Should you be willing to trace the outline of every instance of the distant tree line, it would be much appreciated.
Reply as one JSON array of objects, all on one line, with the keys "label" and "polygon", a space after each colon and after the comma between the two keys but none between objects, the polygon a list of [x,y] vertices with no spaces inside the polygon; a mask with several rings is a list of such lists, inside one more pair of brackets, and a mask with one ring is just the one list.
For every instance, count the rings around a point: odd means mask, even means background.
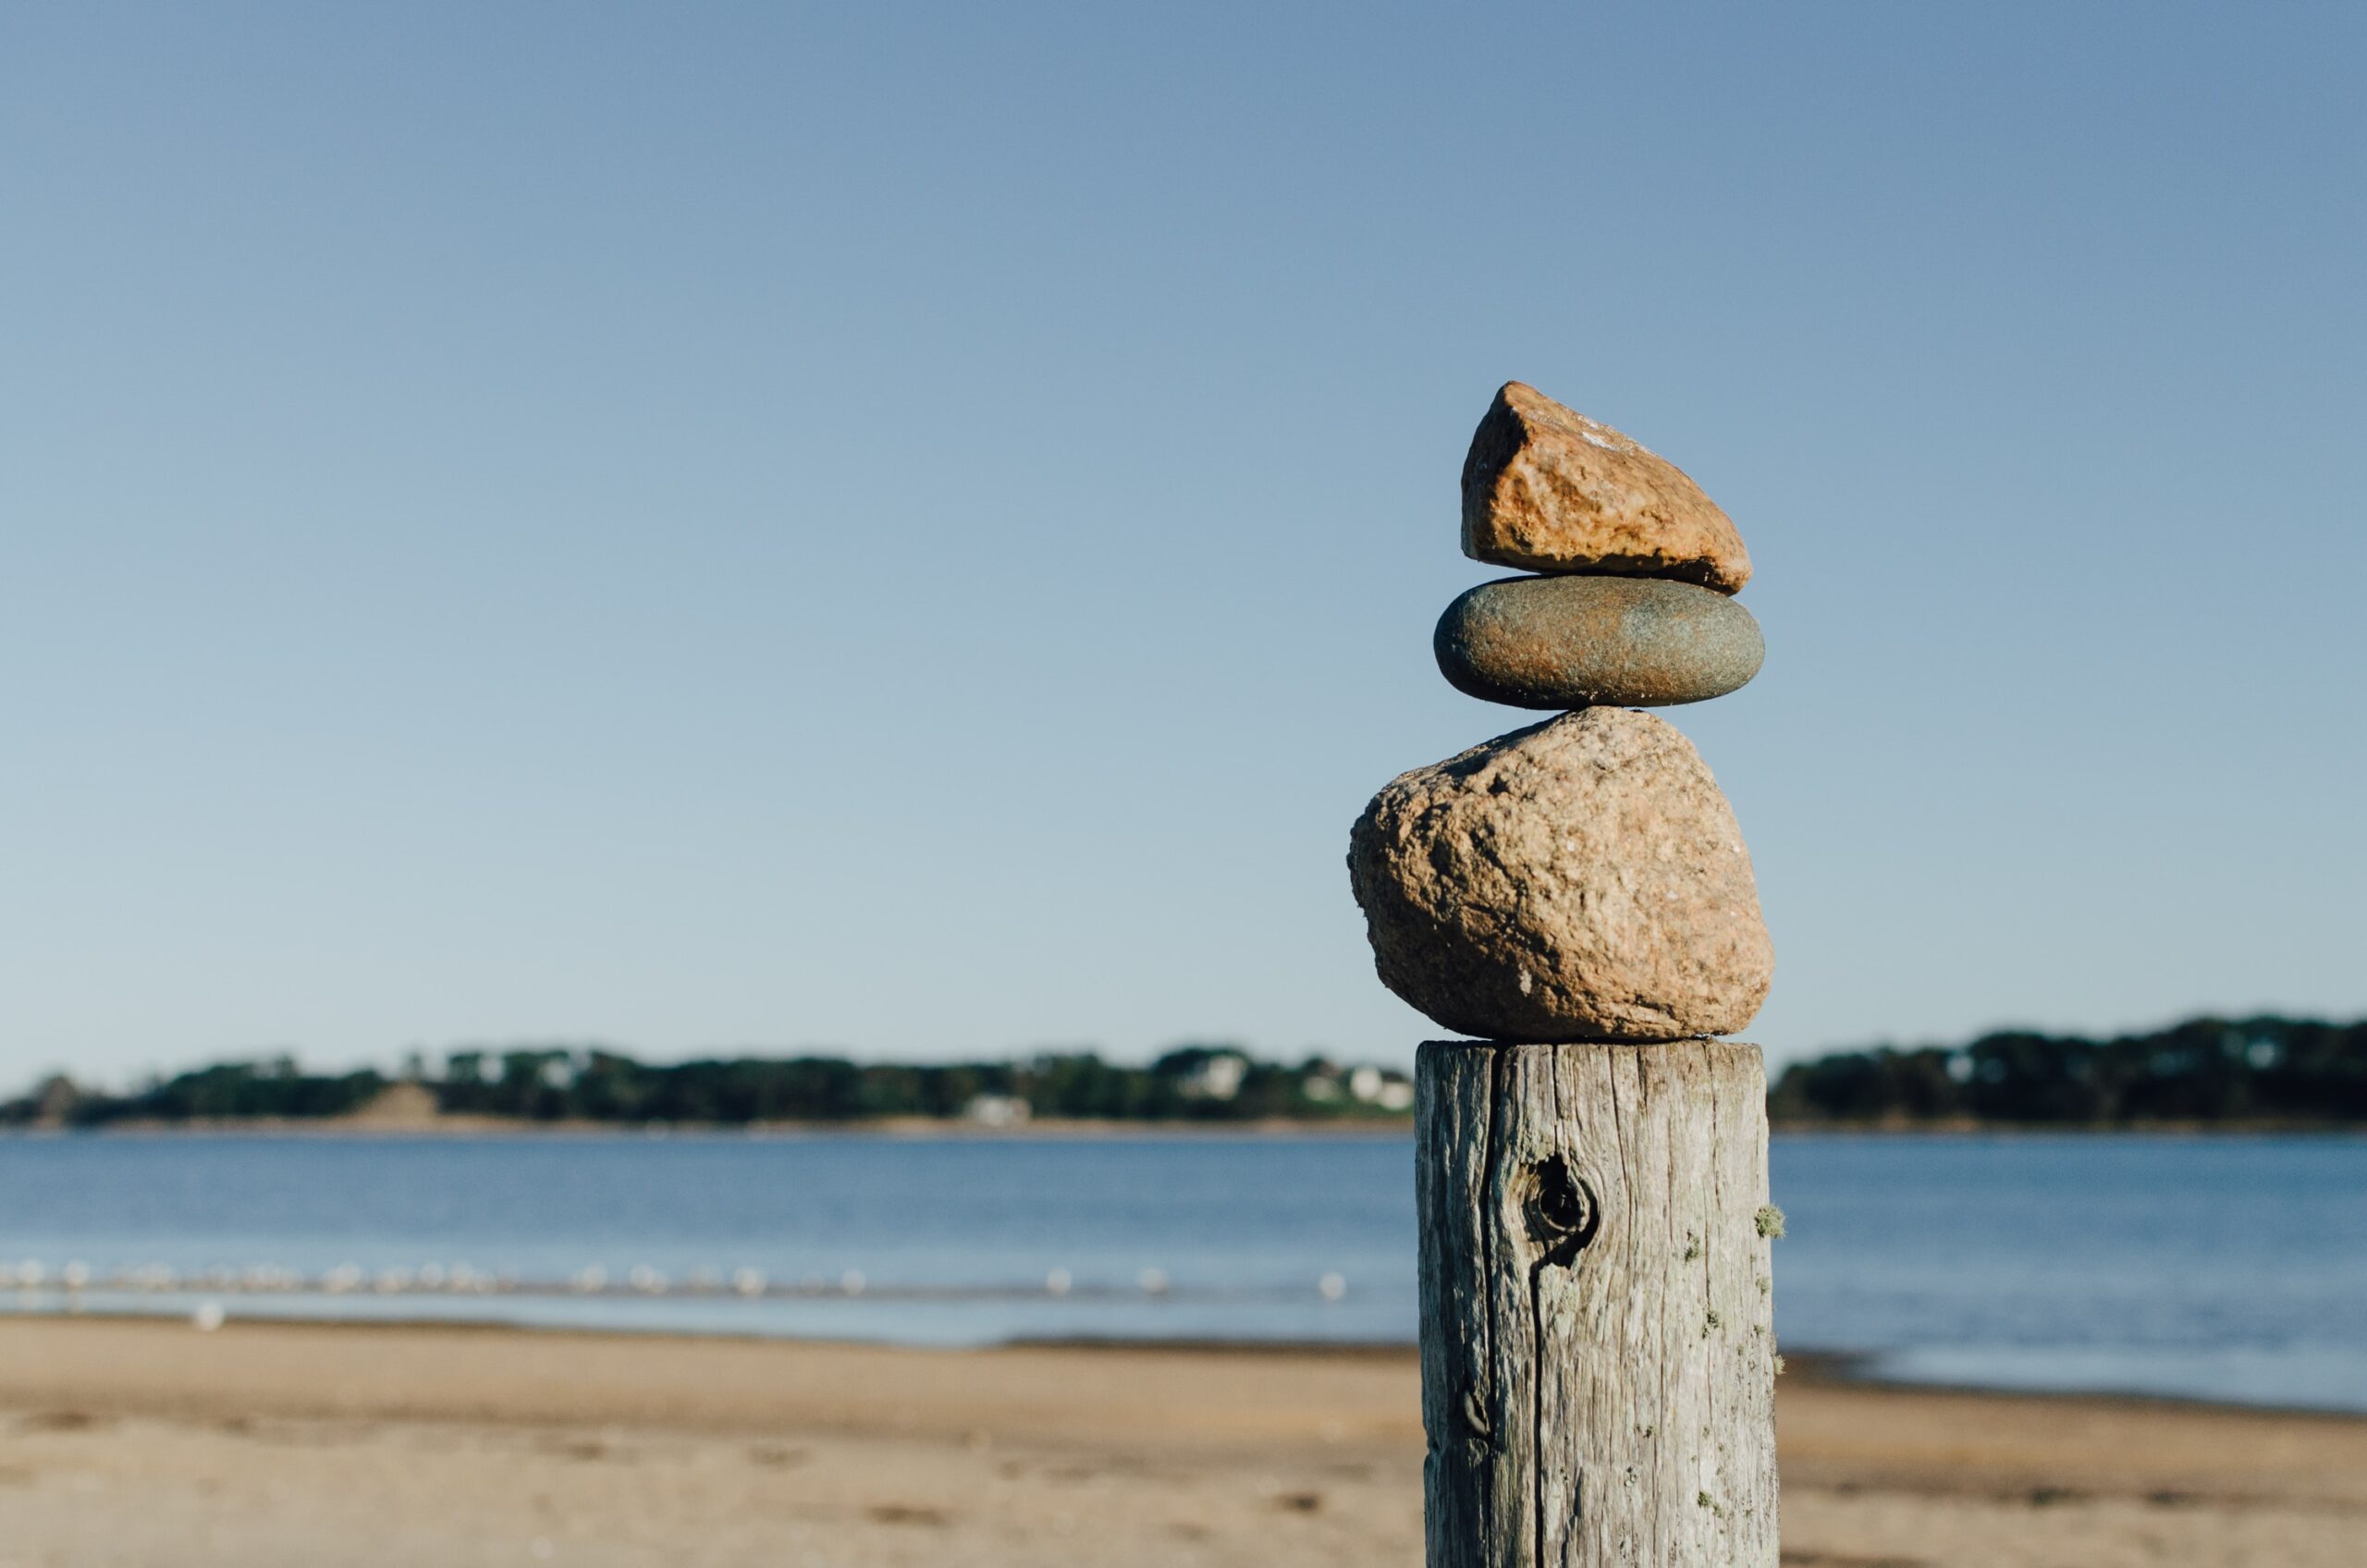
[{"label": "distant tree line", "polygon": [[[1000,1125],[1038,1118],[1173,1122],[1398,1116],[1410,1107],[1411,1087],[1401,1072],[1311,1058],[1291,1064],[1260,1060],[1232,1045],[1181,1046],[1145,1067],[1110,1062],[1089,1051],[1049,1052],[1012,1060],[939,1064],[860,1063],[838,1056],[734,1057],[652,1065],[607,1047],[554,1045],[452,1050],[435,1072],[416,1057],[398,1072],[306,1073],[290,1056],[211,1065],[116,1094],[55,1076],[0,1106],[0,1126],[318,1120],[355,1115],[402,1085],[442,1113],[552,1122],[740,1125],[767,1122],[849,1123],[892,1118],[963,1119]],[[1876,1047],[1834,1053],[1785,1067],[1770,1091],[1770,1117],[1787,1125],[2367,1125],[2367,1022],[2342,1025],[2264,1016],[2242,1021],[2197,1019],[2157,1032],[2103,1039],[2004,1031],[1959,1047]]]},{"label": "distant tree line", "polygon": [[891,1118],[967,1119],[1003,1126],[1035,1118],[1228,1122],[1276,1118],[1346,1118],[1402,1115],[1411,1105],[1411,1086],[1403,1073],[1369,1067],[1347,1068],[1318,1056],[1292,1064],[1261,1060],[1233,1046],[1190,1045],[1169,1051],[1147,1067],[1112,1063],[1089,1051],[1047,1053],[1014,1060],[942,1064],[861,1063],[835,1056],[737,1057],[652,1065],[607,1047],[557,1045],[452,1050],[435,1072],[415,1057],[399,1075],[366,1070],[336,1075],[309,1074],[289,1056],[211,1065],[117,1094],[54,1077],[0,1107],[0,1125],[104,1126],[111,1123],[326,1119],[360,1113],[399,1084],[431,1096],[436,1112],[547,1122],[675,1123],[846,1122]]},{"label": "distant tree line", "polygon": [[2117,1127],[2150,1123],[2325,1125],[2367,1123],[2367,1022],[2344,1024],[2262,1017],[2238,1021],[2199,1018],[2156,1032],[2102,1040],[2022,1032],[1995,1033],[1957,1047],[1877,1047],[1833,1054],[1787,1066],[1770,1092],[1770,1115],[1780,1122],[1879,1124],[1956,1123]]}]

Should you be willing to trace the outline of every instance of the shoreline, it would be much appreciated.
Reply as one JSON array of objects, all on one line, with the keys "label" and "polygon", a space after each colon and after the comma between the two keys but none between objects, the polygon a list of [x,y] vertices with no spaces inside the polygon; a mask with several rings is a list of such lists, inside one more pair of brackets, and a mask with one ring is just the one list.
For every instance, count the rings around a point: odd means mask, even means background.
[{"label": "shoreline", "polygon": [[[1419,1349],[1410,1341],[1261,1341],[1210,1339],[1025,1338],[978,1345],[934,1346],[847,1338],[513,1324],[488,1320],[423,1318],[345,1319],[231,1316],[211,1329],[196,1329],[183,1314],[0,1312],[0,1347],[31,1329],[107,1335],[117,1331],[202,1343],[218,1336],[352,1341],[400,1340],[428,1349],[437,1342],[527,1341],[630,1356],[646,1348],[728,1356],[738,1351],[789,1357],[809,1354],[887,1360],[1045,1357],[1120,1363],[1152,1359],[1268,1365],[1309,1363],[1418,1369]],[[1779,1389],[1847,1390],[1870,1394],[2105,1409],[2134,1415],[2159,1412],[2287,1420],[2367,1432],[2367,1413],[2106,1390],[2042,1390],[1892,1379],[1860,1370],[1875,1353],[1812,1350],[1787,1352]],[[0,1409],[22,1391],[14,1369],[0,1356]]]},{"label": "shoreline", "polygon": [[[44,1317],[0,1318],[0,1562],[262,1568],[573,1562],[607,1568],[692,1562],[725,1568],[805,1562],[1098,1568],[1109,1562],[1276,1568],[1421,1560],[1422,1459],[1417,1358],[1414,1351],[1085,1345],[924,1350],[826,1341],[233,1319],[209,1333],[178,1321]],[[2367,1521],[2367,1418],[2073,1395],[2001,1395],[1825,1381],[1826,1365],[1804,1355],[1776,1390],[1785,1562],[1799,1568],[1965,1568],[2005,1562],[2159,1568],[2349,1568]]]},{"label": "shoreline", "polygon": [[176,1122],[127,1121],[86,1127],[31,1126],[0,1129],[0,1139],[276,1137],[362,1138],[675,1138],[749,1140],[850,1137],[986,1142],[1140,1137],[1223,1141],[1299,1136],[1409,1138],[1414,1126],[1410,1118],[1261,1120],[1198,1122],[1044,1118],[1011,1127],[950,1119],[898,1118],[841,1121],[779,1121],[736,1123],[555,1121],[459,1116],[411,1121],[356,1119],[265,1119]]},{"label": "shoreline", "polygon": [[[1406,1139],[1414,1133],[1411,1117],[1183,1121],[1045,1118],[1009,1127],[934,1118],[890,1118],[865,1121],[719,1123],[552,1121],[455,1116],[411,1121],[345,1118],[112,1122],[91,1126],[25,1125],[0,1127],[0,1142],[109,1138],[188,1139],[264,1137],[375,1140],[509,1138],[783,1139],[872,1138],[920,1141],[1012,1142],[1134,1138],[1186,1141],[1246,1141],[1282,1137]],[[1770,1136],[1956,1140],[1968,1138],[2080,1137],[2367,1139],[2367,1125],[2336,1122],[1980,1123],[1976,1122],[1885,1123],[1772,1121]]]},{"label": "shoreline", "polygon": [[[1233,1340],[1203,1337],[1129,1338],[1085,1335],[1022,1337],[979,1344],[937,1345],[830,1336],[525,1324],[490,1319],[417,1317],[314,1317],[228,1312],[221,1327],[364,1339],[383,1334],[469,1340],[509,1338],[595,1345],[728,1345],[935,1356],[994,1355],[1019,1353],[1119,1360],[1136,1355],[1262,1362],[1280,1360],[1416,1366],[1420,1354],[1414,1341]],[[2157,1410],[2252,1415],[2367,1427],[2367,1411],[2150,1392],[2106,1387],[2047,1389],[1890,1378],[1871,1370],[1881,1353],[1826,1349],[1786,1351],[1783,1386],[1846,1389],[1906,1396],[1933,1395],[2109,1408],[2132,1413]],[[135,1325],[176,1333],[194,1329],[184,1312],[10,1311],[0,1307],[0,1345],[14,1325]]]}]

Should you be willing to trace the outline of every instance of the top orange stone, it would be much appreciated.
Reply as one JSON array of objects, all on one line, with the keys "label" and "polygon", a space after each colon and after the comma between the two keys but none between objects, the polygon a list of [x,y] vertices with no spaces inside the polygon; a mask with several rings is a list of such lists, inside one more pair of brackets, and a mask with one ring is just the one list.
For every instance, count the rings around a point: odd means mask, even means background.
[{"label": "top orange stone", "polygon": [[1732,521],[1682,471],[1624,435],[1554,401],[1523,383],[1504,385],[1475,434],[1462,473],[1463,553],[1480,561],[1549,573],[1591,573],[1676,579],[1734,594],[1748,579],[1753,569]]}]

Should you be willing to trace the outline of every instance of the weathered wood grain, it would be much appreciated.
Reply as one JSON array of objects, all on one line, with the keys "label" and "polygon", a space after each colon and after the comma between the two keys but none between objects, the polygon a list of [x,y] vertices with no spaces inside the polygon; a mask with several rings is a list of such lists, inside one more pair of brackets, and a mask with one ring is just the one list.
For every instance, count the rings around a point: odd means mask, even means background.
[{"label": "weathered wood grain", "polygon": [[1754,1045],[1704,1040],[1655,1045],[1426,1043],[1419,1051],[1416,1100],[1429,1568],[1773,1568],[1777,1562],[1777,1490],[1772,1417],[1774,1359],[1769,1244],[1759,1218],[1767,1199],[1764,1066]]}]

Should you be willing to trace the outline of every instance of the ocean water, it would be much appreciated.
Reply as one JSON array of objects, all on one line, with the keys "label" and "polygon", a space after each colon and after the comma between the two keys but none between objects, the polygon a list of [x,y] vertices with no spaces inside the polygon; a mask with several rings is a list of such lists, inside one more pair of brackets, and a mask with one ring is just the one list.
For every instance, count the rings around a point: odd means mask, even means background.
[{"label": "ocean water", "polygon": [[[1410,1341],[1416,1330],[1411,1143],[1400,1136],[1035,1139],[618,1134],[499,1138],[38,1136],[0,1138],[0,1310],[460,1319],[522,1324],[875,1339],[934,1345],[1080,1338]],[[2349,1138],[1785,1136],[1772,1145],[1773,1186],[1790,1231],[1775,1247],[1778,1332],[1786,1349],[1848,1353],[1879,1377],[1999,1387],[2087,1389],[2367,1411],[2367,1140]]]},{"label": "ocean water", "polygon": [[1866,1353],[1873,1372],[1891,1378],[2003,1388],[2096,1390],[2367,1412],[2367,1138],[2070,1135],[1960,1138],[1801,1137],[1777,1139],[1772,1151],[1773,1193],[1792,1222],[1775,1249],[1778,1334],[1786,1346]]}]

